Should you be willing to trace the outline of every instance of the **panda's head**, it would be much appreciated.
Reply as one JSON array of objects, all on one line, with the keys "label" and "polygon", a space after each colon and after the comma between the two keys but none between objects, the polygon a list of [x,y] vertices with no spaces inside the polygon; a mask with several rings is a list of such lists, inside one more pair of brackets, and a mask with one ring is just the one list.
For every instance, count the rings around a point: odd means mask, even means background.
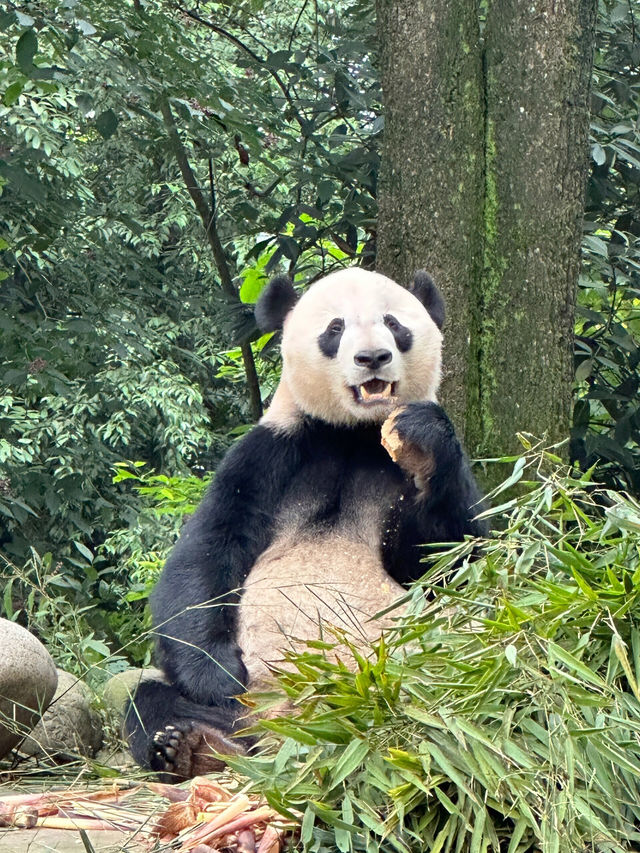
[{"label": "panda's head", "polygon": [[352,425],[362,421],[381,422],[396,405],[417,401],[435,400],[440,379],[442,336],[440,331],[444,318],[443,300],[431,279],[425,272],[417,273],[411,289],[407,290],[380,274],[352,267],[332,274],[313,284],[299,300],[289,279],[279,275],[268,284],[255,307],[258,324],[265,332],[283,328],[282,343],[283,367],[281,382],[264,421],[275,427],[291,428],[306,414],[336,425]]}]

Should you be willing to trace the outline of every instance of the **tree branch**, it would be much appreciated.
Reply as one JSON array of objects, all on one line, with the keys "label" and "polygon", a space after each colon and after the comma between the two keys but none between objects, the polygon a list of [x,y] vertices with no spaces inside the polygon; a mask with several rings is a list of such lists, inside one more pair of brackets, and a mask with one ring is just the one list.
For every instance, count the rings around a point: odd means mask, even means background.
[{"label": "tree branch", "polygon": [[[217,229],[214,213],[210,209],[193,172],[185,149],[179,136],[174,117],[167,97],[163,94],[160,99],[160,109],[168,135],[170,144],[176,159],[186,187],[200,217],[209,243],[220,278],[222,289],[231,298],[237,301],[238,295],[232,279],[224,250]],[[240,346],[247,382],[252,416],[256,421],[262,416],[262,407],[259,383],[252,350],[249,342]]]},{"label": "tree branch", "polygon": [[248,54],[259,65],[263,67],[274,79],[284,95],[291,110],[305,137],[308,136],[309,122],[299,111],[289,89],[276,70],[269,67],[265,59],[256,53],[237,37],[218,25],[202,17],[197,13],[178,4],[179,10],[188,17],[217,33]]},{"label": "tree branch", "polygon": [[304,0],[299,13],[297,17],[290,35],[288,49],[291,50],[293,42],[296,32],[298,24],[305,10],[309,0]]}]

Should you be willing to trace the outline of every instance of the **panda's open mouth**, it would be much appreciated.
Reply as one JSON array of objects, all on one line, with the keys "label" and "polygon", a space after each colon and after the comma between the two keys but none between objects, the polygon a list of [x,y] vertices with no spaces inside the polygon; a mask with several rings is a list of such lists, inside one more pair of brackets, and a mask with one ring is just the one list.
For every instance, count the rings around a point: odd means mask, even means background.
[{"label": "panda's open mouth", "polygon": [[356,403],[366,406],[376,405],[382,403],[391,403],[396,394],[396,382],[388,382],[382,379],[374,378],[358,386],[350,386]]}]

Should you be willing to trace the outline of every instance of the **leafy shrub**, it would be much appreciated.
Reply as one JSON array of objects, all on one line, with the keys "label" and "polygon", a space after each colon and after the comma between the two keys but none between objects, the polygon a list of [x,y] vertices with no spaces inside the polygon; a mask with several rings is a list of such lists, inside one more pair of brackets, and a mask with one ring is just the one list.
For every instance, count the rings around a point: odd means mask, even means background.
[{"label": "leafy shrub", "polygon": [[[2,602],[3,616],[26,626],[46,644],[58,666],[83,678],[90,683],[98,683],[108,676],[127,668],[131,663],[126,650],[109,630],[109,617],[106,606],[94,589],[96,582],[100,584],[99,573],[85,560],[87,570],[83,581],[72,578],[61,562],[55,562],[50,552],[40,556],[34,550],[24,565],[18,566],[3,558],[0,570],[6,574]],[[139,647],[144,645],[144,639],[141,635],[141,621],[138,614],[135,626],[135,642]]]},{"label": "leafy shrub", "polygon": [[640,244],[639,186],[640,178],[639,86],[638,65],[640,50],[636,35],[637,6],[615,2],[601,3],[593,80],[591,155],[591,172],[588,188],[585,219],[584,260],[580,281],[576,330],[576,392],[572,436],[573,455],[586,468],[597,463],[599,477],[614,487],[626,488],[640,495]]},{"label": "leafy shrub", "polygon": [[159,575],[169,550],[177,538],[180,528],[185,518],[195,510],[212,476],[198,477],[173,477],[144,470],[144,462],[118,463],[114,483],[126,482],[142,499],[142,506],[134,527],[123,527],[110,533],[101,549],[109,563],[118,563],[127,571],[128,589],[124,597],[127,602],[146,600]]},{"label": "leafy shrub", "polygon": [[114,479],[115,484],[126,482],[141,497],[140,510],[135,516],[135,523],[112,531],[103,544],[93,553],[80,542],[75,543],[75,556],[55,561],[50,551],[41,556],[33,549],[25,565],[18,565],[3,557],[0,566],[0,576],[6,576],[0,610],[7,618],[20,622],[45,641],[58,665],[90,681],[98,681],[131,665],[150,664],[152,646],[147,599],[184,519],[197,505],[211,477],[172,477],[143,470],[145,462],[117,464]]},{"label": "leafy shrub", "polygon": [[640,812],[640,504],[621,494],[593,487],[588,476],[577,477],[563,470],[552,453],[531,451],[516,461],[511,483],[528,476],[524,494],[491,511],[509,516],[506,529],[482,544],[482,556],[473,560],[474,542],[464,543],[442,553],[433,569],[407,595],[410,615],[399,617],[397,631],[373,646],[368,658],[351,646],[351,660],[331,661],[322,642],[300,656],[287,656],[293,671],[281,671],[278,681],[295,710],[259,724],[278,750],[233,762],[281,812],[301,812],[304,849],[319,851],[509,851],[628,851],[638,849]]}]

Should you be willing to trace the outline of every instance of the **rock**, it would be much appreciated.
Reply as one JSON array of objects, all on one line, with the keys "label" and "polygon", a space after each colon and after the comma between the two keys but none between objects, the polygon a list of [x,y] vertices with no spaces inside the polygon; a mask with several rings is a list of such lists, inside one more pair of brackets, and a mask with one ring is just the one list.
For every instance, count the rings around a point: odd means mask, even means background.
[{"label": "rock", "polygon": [[57,682],[57,675],[54,662],[45,648],[33,635],[17,624],[0,618],[0,758],[10,751],[36,723],[48,706],[55,693]]},{"label": "rock", "polygon": [[21,746],[20,752],[27,755],[34,755],[55,758],[61,755],[81,755],[87,757],[93,757],[102,744],[102,729],[100,717],[91,707],[93,695],[89,687],[75,676],[62,670],[58,670],[58,685],[54,698],[45,714]]},{"label": "rock", "polygon": [[154,668],[129,669],[115,675],[107,681],[103,689],[102,697],[106,709],[123,719],[129,701],[134,694],[138,686],[145,681],[152,680],[166,681],[164,674],[161,670]]},{"label": "rock", "polygon": [[133,772],[138,772],[140,768],[134,760],[128,750],[111,745],[110,747],[102,748],[96,755],[94,759],[95,764],[112,770],[116,770],[122,775],[126,776]]}]

